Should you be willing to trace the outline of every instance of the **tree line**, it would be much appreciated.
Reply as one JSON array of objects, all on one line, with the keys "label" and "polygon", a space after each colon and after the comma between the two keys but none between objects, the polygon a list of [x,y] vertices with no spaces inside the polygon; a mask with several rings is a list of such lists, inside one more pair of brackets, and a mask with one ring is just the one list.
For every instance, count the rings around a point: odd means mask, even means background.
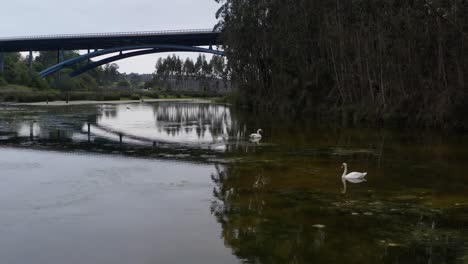
[{"label": "tree line", "polygon": [[225,59],[220,56],[214,56],[208,61],[205,55],[200,54],[194,62],[190,57],[183,60],[174,54],[168,56],[165,58],[159,58],[155,66],[154,76],[159,79],[188,77],[209,78],[227,79],[229,77],[229,73]]},{"label": "tree line", "polygon": [[185,91],[212,92],[216,93],[231,86],[227,84],[230,79],[230,72],[225,59],[221,56],[213,56],[209,61],[204,54],[199,54],[195,61],[189,57],[184,60],[174,54],[168,56],[165,58],[159,58],[156,63],[152,80],[146,82],[145,87],[148,87],[170,91],[174,90]]},{"label": "tree line", "polygon": [[334,0],[214,0],[221,5],[216,15],[219,21],[215,28],[221,31],[232,77],[239,89],[237,102],[245,105],[291,113],[302,116],[311,113],[337,112],[349,114],[354,118],[376,121],[393,119],[409,123],[436,126],[451,126],[468,128],[468,95],[466,85],[468,78],[468,2],[464,0],[396,0],[356,1]]},{"label": "tree line", "polygon": [[[5,59],[4,72],[0,76],[0,86],[4,86],[8,84],[13,84],[31,87],[41,90],[55,89],[92,90],[100,86],[108,86],[115,82],[120,80],[121,75],[116,64],[109,64],[89,71],[77,77],[73,78],[68,77],[69,72],[83,66],[88,62],[82,62],[62,70],[59,79],[56,73],[46,78],[39,77],[39,72],[57,63],[57,52],[41,51],[33,60],[33,68],[29,70],[29,56],[24,57],[19,53],[5,53]],[[79,56],[79,53],[75,51],[63,51],[63,58],[66,60]]]},{"label": "tree line", "polygon": [[[0,86],[4,86],[8,84],[15,84],[34,88],[40,90],[48,90],[50,89],[68,91],[92,91],[101,88],[134,88],[138,89],[145,88],[160,88],[164,85],[163,81],[174,80],[180,81],[190,79],[196,81],[206,81],[209,79],[216,79],[227,80],[229,77],[229,73],[225,59],[219,56],[213,56],[209,61],[205,55],[200,54],[195,61],[190,58],[183,60],[174,54],[157,60],[154,73],[152,75],[131,73],[132,74],[120,74],[118,65],[114,63],[109,64],[93,69],[73,78],[68,77],[68,73],[85,65],[88,62],[82,62],[63,69],[60,74],[60,79],[57,74],[53,74],[46,78],[40,78],[39,72],[57,63],[57,53],[46,51],[38,54],[33,60],[33,69],[29,69],[29,56],[24,57],[19,53],[6,53],[5,60],[5,68],[3,74],[0,74]],[[63,51],[63,59],[67,60],[81,55],[76,51]]]}]

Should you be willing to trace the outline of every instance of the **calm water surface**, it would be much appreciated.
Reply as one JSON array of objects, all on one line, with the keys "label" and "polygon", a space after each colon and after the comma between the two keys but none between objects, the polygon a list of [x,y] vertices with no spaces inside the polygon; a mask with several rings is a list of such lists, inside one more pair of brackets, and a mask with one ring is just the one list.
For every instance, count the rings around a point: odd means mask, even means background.
[{"label": "calm water surface", "polygon": [[[468,176],[464,170],[468,160],[468,139],[463,135],[446,135],[438,132],[410,130],[390,130],[367,128],[346,128],[309,121],[300,122],[265,114],[248,114],[222,105],[185,103],[160,103],[154,104],[104,105],[59,107],[28,107],[8,106],[0,107],[0,257],[6,263],[468,263]],[[368,171],[367,181],[346,184],[346,194],[341,179],[343,161],[348,163],[350,171]],[[258,142],[249,142],[248,135],[259,128],[264,129],[264,138]]]}]

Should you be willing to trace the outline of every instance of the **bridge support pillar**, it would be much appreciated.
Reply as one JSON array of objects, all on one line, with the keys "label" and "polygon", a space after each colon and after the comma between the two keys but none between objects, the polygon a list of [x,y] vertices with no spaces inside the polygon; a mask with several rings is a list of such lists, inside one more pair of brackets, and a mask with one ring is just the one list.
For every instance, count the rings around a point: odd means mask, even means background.
[{"label": "bridge support pillar", "polygon": [[33,53],[31,49],[29,52],[29,69],[32,74],[33,60]]},{"label": "bridge support pillar", "polygon": [[[63,60],[63,52],[60,48],[57,52],[57,64],[61,63]],[[61,78],[61,72],[59,69],[57,72],[57,80],[59,81]]]},{"label": "bridge support pillar", "polygon": [[64,61],[64,54],[62,49],[58,49],[60,50],[57,50],[57,63],[62,63],[60,62]]},{"label": "bridge support pillar", "polygon": [[4,73],[5,57],[5,53],[2,51],[0,51],[0,74],[3,74]]}]

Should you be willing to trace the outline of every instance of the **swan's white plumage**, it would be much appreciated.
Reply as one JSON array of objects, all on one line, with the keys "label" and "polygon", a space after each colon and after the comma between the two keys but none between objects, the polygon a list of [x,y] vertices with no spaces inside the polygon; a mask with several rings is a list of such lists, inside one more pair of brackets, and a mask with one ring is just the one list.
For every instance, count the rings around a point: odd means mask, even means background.
[{"label": "swan's white plumage", "polygon": [[363,172],[355,172],[347,173],[347,165],[348,164],[344,163],[342,164],[342,168],[344,168],[344,171],[342,177],[343,178],[347,180],[357,179],[361,179],[365,177],[367,174],[367,172],[361,173]]},{"label": "swan's white plumage", "polygon": [[349,181],[350,181],[354,179],[360,179],[364,178],[367,174],[367,172],[362,173],[360,172],[352,172],[343,176],[342,177]]},{"label": "swan's white plumage", "polygon": [[366,181],[365,177],[367,174],[367,172],[362,172],[364,173],[358,172],[352,172],[348,174],[347,173],[347,164],[343,162],[342,166],[344,169],[344,171],[342,176],[343,188],[344,186],[342,193],[346,193],[346,181],[348,181],[352,183],[360,183]]},{"label": "swan's white plumage", "polygon": [[263,132],[262,129],[258,129],[257,132],[258,133],[252,133],[249,137],[252,139],[261,139],[262,137],[260,133],[261,132]]}]

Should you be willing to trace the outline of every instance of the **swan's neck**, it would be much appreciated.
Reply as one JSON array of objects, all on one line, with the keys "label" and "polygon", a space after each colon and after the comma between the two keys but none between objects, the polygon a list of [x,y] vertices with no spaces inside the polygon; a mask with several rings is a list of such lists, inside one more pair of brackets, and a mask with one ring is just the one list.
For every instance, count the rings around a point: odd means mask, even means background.
[{"label": "swan's neck", "polygon": [[342,177],[343,178],[347,173],[347,166],[344,166],[344,171]]},{"label": "swan's neck", "polygon": [[259,130],[261,129],[257,130],[257,134],[260,135],[260,131],[262,130]]}]

